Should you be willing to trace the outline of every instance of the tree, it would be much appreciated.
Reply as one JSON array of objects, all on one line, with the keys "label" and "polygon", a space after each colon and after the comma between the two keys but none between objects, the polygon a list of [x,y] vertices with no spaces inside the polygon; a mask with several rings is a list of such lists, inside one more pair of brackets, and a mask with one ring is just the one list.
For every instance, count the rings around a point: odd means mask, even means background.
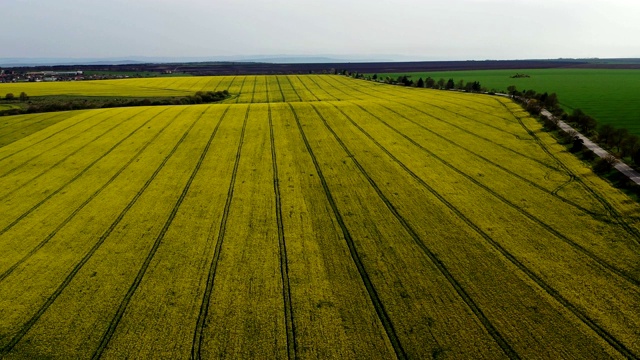
[{"label": "tree", "polygon": [[511,85],[507,87],[508,94],[512,96],[512,97],[515,96],[517,90],[515,85]]},{"label": "tree", "polygon": [[597,123],[594,119],[587,115],[580,109],[574,109],[573,113],[567,117],[569,121],[577,124],[585,135],[589,135],[594,128],[595,130]]},{"label": "tree", "polygon": [[5,99],[8,100],[14,100],[15,98],[15,97],[13,93],[8,93],[5,95]]},{"label": "tree", "polygon": [[612,135],[613,144],[616,146],[617,152],[620,152],[621,146],[625,139],[629,134],[627,129],[623,128],[618,128],[620,129],[616,129]]},{"label": "tree", "polygon": [[640,147],[637,147],[633,153],[631,155],[632,159],[636,165],[640,165]]},{"label": "tree", "polygon": [[605,174],[612,170],[618,160],[613,156],[612,155],[608,155],[603,158],[598,158],[596,161],[595,165],[593,167],[594,172],[601,174]]},{"label": "tree", "polygon": [[575,108],[577,109],[574,109],[571,115],[569,115],[568,119],[571,123],[572,122],[578,123],[580,118],[586,116],[586,115],[580,108]]},{"label": "tree", "polygon": [[464,87],[464,90],[468,92],[471,92],[473,88],[473,83],[471,82],[467,82]]},{"label": "tree", "polygon": [[449,90],[454,88],[455,86],[454,80],[453,79],[449,79],[446,84],[445,87],[445,89]]},{"label": "tree", "polygon": [[373,74],[372,78],[374,81],[377,80],[378,77],[377,74]]},{"label": "tree", "polygon": [[591,116],[586,116],[580,124],[581,129],[585,135],[588,135],[596,128],[597,124],[596,120],[590,117]]},{"label": "tree", "polygon": [[611,138],[616,129],[611,125],[609,124],[605,124],[601,126],[600,127],[598,131],[598,140],[603,143],[609,145],[610,141]]},{"label": "tree", "polygon": [[460,89],[460,90],[464,89],[465,85],[464,79],[463,81],[462,79],[457,82],[455,87],[456,89]]},{"label": "tree", "polygon": [[578,152],[583,149],[582,148],[584,144],[584,141],[578,136],[574,136],[572,148],[569,150],[572,152]]},{"label": "tree", "polygon": [[527,101],[526,110],[530,113],[534,115],[536,115],[540,114],[541,110],[542,110],[539,103],[536,99],[531,99]]},{"label": "tree", "polygon": [[425,86],[424,80],[421,78],[419,78],[416,85],[417,87],[422,88]]},{"label": "tree", "polygon": [[402,75],[397,78],[397,83],[405,86],[409,86],[413,85],[413,81],[408,77],[406,75]]},{"label": "tree", "polygon": [[474,81],[472,85],[472,91],[476,92],[480,92],[482,89],[482,87],[479,81]]},{"label": "tree", "polygon": [[19,98],[21,102],[25,102],[29,99],[28,95],[24,92],[20,92],[22,93],[20,94]]},{"label": "tree", "polygon": [[548,95],[544,101],[544,106],[549,109],[553,109],[553,108],[557,107],[558,103],[557,95],[556,93],[552,93]]},{"label": "tree", "polygon": [[435,80],[433,78],[429,77],[427,77],[427,79],[425,81],[425,87],[429,88],[433,88],[435,84]]},{"label": "tree", "polygon": [[621,145],[621,157],[634,156],[632,155],[640,149],[640,139],[637,135],[629,134],[624,140]]}]

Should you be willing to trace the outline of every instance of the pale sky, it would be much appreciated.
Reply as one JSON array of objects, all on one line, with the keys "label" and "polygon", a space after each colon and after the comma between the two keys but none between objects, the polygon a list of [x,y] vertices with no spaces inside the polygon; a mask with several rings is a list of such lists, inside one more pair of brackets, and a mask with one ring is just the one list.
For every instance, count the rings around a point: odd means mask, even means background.
[{"label": "pale sky", "polygon": [[573,57],[640,57],[640,0],[331,0],[316,1],[300,0],[0,0],[0,58],[33,58],[52,57],[81,58],[147,56],[178,57],[247,55],[346,55],[376,56],[386,54],[406,55],[416,60],[517,59]]}]

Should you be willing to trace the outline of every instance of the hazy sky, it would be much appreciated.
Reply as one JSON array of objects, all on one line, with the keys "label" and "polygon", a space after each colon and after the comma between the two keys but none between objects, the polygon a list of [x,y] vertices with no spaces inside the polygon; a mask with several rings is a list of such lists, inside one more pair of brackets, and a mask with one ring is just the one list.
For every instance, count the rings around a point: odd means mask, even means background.
[{"label": "hazy sky", "polygon": [[378,56],[385,54],[405,55],[415,59],[504,59],[582,57],[640,57],[640,0],[322,0],[0,0],[0,58],[33,57],[107,57],[152,56],[177,57],[242,55],[353,55]]}]

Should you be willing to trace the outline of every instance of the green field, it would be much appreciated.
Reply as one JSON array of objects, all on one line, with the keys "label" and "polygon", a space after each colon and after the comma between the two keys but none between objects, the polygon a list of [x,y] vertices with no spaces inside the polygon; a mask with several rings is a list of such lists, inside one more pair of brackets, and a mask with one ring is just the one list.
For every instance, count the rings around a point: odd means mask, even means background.
[{"label": "green field", "polygon": [[612,358],[640,358],[640,206],[591,172],[514,103],[503,97],[392,86],[337,76],[296,75],[130,80],[100,84],[71,83],[34,86],[28,92],[41,93],[105,92],[131,94],[226,89],[240,96],[212,105],[138,107],[4,117],[0,123],[0,323],[0,358],[263,358],[267,359]]},{"label": "green field", "polygon": [[[575,108],[579,108],[598,120],[599,123],[607,123],[619,127],[627,128],[630,132],[640,135],[640,70],[582,69],[520,69],[514,70],[455,71],[441,72],[410,73],[412,80],[417,81],[420,77],[424,79],[429,76],[437,80],[441,78],[448,79],[471,81],[479,81],[483,87],[488,89],[505,90],[509,85],[514,85],[520,90],[532,89],[538,92],[556,92],[563,106],[569,112]],[[528,74],[530,78],[510,78],[517,73]],[[389,76],[394,79],[403,74],[377,74],[381,76]]]}]

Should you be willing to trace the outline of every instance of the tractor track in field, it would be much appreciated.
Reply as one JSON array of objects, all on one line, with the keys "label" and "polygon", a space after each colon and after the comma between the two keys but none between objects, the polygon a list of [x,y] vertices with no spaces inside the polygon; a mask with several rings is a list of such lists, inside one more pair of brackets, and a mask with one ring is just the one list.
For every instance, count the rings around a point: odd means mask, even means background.
[{"label": "tractor track in field", "polygon": [[[133,282],[130,286],[125,296],[121,302],[116,313],[102,337],[99,345],[93,354],[92,359],[97,359],[101,358],[116,330],[125,312],[147,271],[155,255],[178,212],[183,202],[187,195],[194,180],[201,167],[220,126],[231,106],[228,106],[222,114],[209,138],[207,143],[200,156],[197,163],[192,172],[179,197],[173,207],[169,216],[155,240],[151,249],[147,255]],[[211,108],[209,107],[202,112],[189,129],[188,133],[193,127]]]},{"label": "tractor track in field", "polygon": [[[425,244],[417,233],[409,223],[400,213],[375,182],[338,135],[330,126],[323,115],[319,112],[315,106],[311,104],[312,107],[325,126],[330,132],[361,173],[364,176],[388,209],[411,237],[414,242],[434,265],[480,322],[488,333],[508,357],[512,359],[519,359],[518,354],[511,347],[478,306],[455,278],[444,264]],[[346,117],[350,122],[354,121],[349,117],[336,106],[332,105]],[[378,145],[386,152],[386,150],[378,143],[372,140]]]},{"label": "tractor track in field", "polygon": [[[172,122],[169,122],[151,139],[121,168],[104,184],[77,208],[44,239],[28,253],[24,256],[21,259],[0,275],[0,282],[4,281],[16,268],[26,261],[49,242],[57,233],[60,230],[65,226],[87,205],[107,187],[149,146],[157,139]],[[175,118],[181,114],[184,110],[177,114]]]},{"label": "tractor track in field", "polygon": [[305,77],[307,78],[312,82],[313,82],[316,87],[321,90],[325,92],[328,96],[332,97],[335,101],[340,101],[342,100],[338,98],[332,94],[331,94],[325,89],[318,84],[313,78],[309,76],[310,77]]},{"label": "tractor track in field", "polygon": [[278,232],[278,237],[280,257],[280,270],[283,283],[282,293],[284,301],[284,307],[285,321],[287,332],[287,354],[288,359],[297,359],[297,346],[295,324],[293,314],[289,276],[288,260],[286,242],[282,213],[282,206],[276,153],[275,138],[273,128],[273,123],[270,103],[268,103],[268,117],[270,133],[270,144],[272,159],[273,182],[275,198],[275,208]]},{"label": "tractor track in field", "polygon": [[242,94],[244,87],[244,85],[246,81],[247,76],[244,76],[241,84],[240,87],[238,96],[236,98],[236,102],[234,103],[238,104],[239,103],[240,95]]},{"label": "tractor track in field", "polygon": [[[567,204],[572,206],[597,220],[602,221],[599,217],[599,214],[585,208],[567,199],[556,194],[551,194],[551,191],[528,179],[508,169],[489,159],[484,157],[445,137],[417,122],[379,103],[378,105],[397,115],[402,117],[408,121],[423,129],[468,152],[484,160],[506,172],[522,180],[544,192],[550,194],[559,200]],[[502,147],[526,158],[530,157],[518,153],[508,148],[494,142],[488,139],[483,138],[469,131],[447,122],[446,121],[425,113],[424,114],[437,120],[446,123],[472,135],[482,138],[492,144]],[[354,105],[378,119],[379,117],[373,114],[358,104],[354,103]],[[559,170],[548,165],[532,158],[531,159],[555,171]],[[342,91],[331,84],[328,84],[338,90]],[[402,105],[412,108],[412,107],[402,103]]]},{"label": "tractor track in field", "polygon": [[[460,126],[454,124],[428,113],[423,111],[420,109],[406,103],[396,102],[398,104],[407,107],[431,118],[453,127],[465,133],[483,140],[489,143],[499,147],[519,156],[526,158],[554,171],[558,171],[560,170],[548,164],[533,157],[523,154],[503,145],[479,135]],[[355,89],[353,90],[358,91],[365,95],[374,97],[383,100],[389,100],[379,96],[368,94]],[[328,85],[346,94],[343,90],[328,82],[327,83]],[[472,118],[471,120],[475,122]]]},{"label": "tractor track in field", "polygon": [[[169,88],[173,86],[180,81],[182,80],[180,78],[176,78],[174,79],[173,80],[173,81],[165,85],[167,89],[168,88]],[[157,89],[159,88],[155,88],[153,89]],[[177,89],[173,89],[171,90],[175,90]],[[152,88],[154,87],[149,87]],[[166,88],[161,88],[164,89]]]},{"label": "tractor track in field", "polygon": [[408,136],[393,127],[389,123],[361,108],[363,110],[371,115],[384,125],[404,138],[415,146],[428,154],[456,173],[462,176],[477,186],[481,188],[498,200],[507,205],[531,221],[538,225],[557,238],[592,260],[604,268],[628,282],[640,287],[640,280],[632,277],[625,271],[617,268],[602,259],[581,245],[575,242],[560,232],[533,215],[525,211],[512,202],[456,167],[452,165],[444,159],[423,146]]},{"label": "tractor track in field", "polygon": [[228,219],[233,198],[235,184],[244,141],[245,132],[250,110],[250,104],[248,104],[246,110],[234,163],[224,209],[220,224],[215,248],[213,256],[209,266],[206,285],[202,301],[199,308],[199,313],[193,335],[191,353],[191,359],[201,359],[202,355],[201,352],[204,339],[204,331],[206,324],[211,297],[214,287],[214,283],[221,251],[226,231],[226,226]]},{"label": "tractor track in field", "polygon": [[[635,354],[596,322],[586,315],[558,292],[522,263],[499,243],[474,223],[452,204],[448,202],[445,198],[418,176],[380,144],[379,147],[383,151],[426,189],[437,198],[464,222],[510,262],[525,274],[543,290],[565,308],[567,309],[615,349],[626,357],[631,358],[638,358]],[[368,135],[373,142],[379,144],[377,141]],[[365,135],[369,133],[363,132]]]},{"label": "tractor track in field", "polygon": [[197,119],[186,131],[171,151],[163,160],[162,162],[142,187],[131,200],[105,232],[101,236],[91,249],[87,252],[83,258],[73,269],[52,295],[48,297],[46,301],[32,318],[24,324],[20,331],[0,350],[0,355],[5,355],[9,353],[27,333],[48,309],[71,282],[76,275],[91,258],[111,234],[124,217],[137,201],[163,168],[168,161],[173,155],[195,125]]},{"label": "tractor track in field", "polygon": [[[478,112],[500,119],[511,122],[513,120],[511,119],[499,116],[494,113],[470,107],[459,102],[447,100],[445,96],[438,96],[439,100],[445,103],[465,108],[470,110],[474,112]],[[412,95],[416,95],[413,91],[418,89],[404,87],[400,87],[401,92],[407,96],[402,96],[400,97],[410,100],[414,100],[426,104],[431,105],[430,103],[424,102],[418,99],[411,98]],[[479,101],[475,101],[472,99],[464,99],[458,98],[463,102],[475,104],[487,107],[490,107],[490,105]],[[356,86],[367,89],[371,89],[374,87],[370,87],[360,84]],[[456,93],[465,94],[464,92],[458,91],[451,91],[452,93]],[[373,90],[380,93],[384,91],[379,90]],[[338,80],[341,84],[345,84],[343,82]],[[387,91],[383,92],[391,95]],[[441,108],[445,111],[447,109]],[[505,131],[500,129],[498,130]],[[383,86],[382,84],[379,85]]]},{"label": "tractor track in field", "polygon": [[[0,125],[0,130],[9,127],[26,122],[36,120],[41,121],[37,119],[39,119],[42,117],[48,117],[44,120],[55,118],[57,116],[61,116],[62,114],[57,112],[52,115],[50,114],[52,113],[42,113],[38,114],[31,118],[28,117],[24,119],[20,121],[8,123]],[[22,114],[22,116],[26,115],[28,116],[28,114]],[[4,117],[6,119],[9,117]],[[1,120],[3,117],[0,117]]]},{"label": "tractor track in field", "polygon": [[[222,78],[221,81],[218,82],[215,87],[212,91],[214,92],[218,91],[219,86],[222,84]],[[215,80],[215,77],[214,78]]]},{"label": "tractor track in field", "polygon": [[[351,101],[358,100],[367,101],[367,99],[363,99],[349,94],[345,91],[333,84],[323,77],[321,77],[322,81],[323,81],[328,85],[344,94],[348,98],[342,100],[347,101]],[[355,90],[366,95],[371,96],[373,96],[362,92],[362,91],[355,89],[352,88],[348,86],[344,86],[350,89]],[[377,98],[385,100],[384,99],[380,97]],[[328,93],[326,90],[324,91]]]},{"label": "tractor track in field", "polygon": [[540,148],[550,157],[566,172],[572,176],[574,176],[576,181],[599,202],[612,217],[624,228],[626,232],[634,238],[636,244],[640,244],[640,232],[636,229],[632,227],[626,222],[624,218],[613,205],[608,202],[605,198],[587,184],[579,177],[575,175],[571,169],[567,166],[550,151],[539,137],[525,125],[521,118],[521,117],[516,116],[503,102],[496,100],[515,117],[523,128],[528,133],[532,136]]},{"label": "tractor track in field", "polygon": [[235,74],[227,86],[227,89],[225,90],[229,91],[231,88],[231,86],[237,77]]},{"label": "tractor track in field", "polygon": [[[407,101],[413,101],[442,110],[448,113],[452,113],[460,117],[491,128],[495,130],[515,137],[521,140],[518,136],[518,134],[512,133],[502,128],[470,117],[462,113],[455,113],[444,107],[419,99],[411,97],[411,94],[405,93],[405,96],[392,95],[387,92],[382,92],[384,91],[369,88],[364,86],[358,85],[349,87],[354,90],[369,96],[377,96],[365,92],[359,89],[361,88],[370,89],[375,92],[378,93],[388,94],[388,96],[396,98],[401,98]],[[503,118],[491,113],[477,109],[472,108],[458,103],[439,99],[441,102],[465,108],[473,112],[477,112],[492,116],[502,120],[512,122],[511,119]],[[344,86],[349,86],[339,80],[335,80],[340,84]],[[470,101],[474,103],[484,105],[481,103]]]},{"label": "tractor track in field", "polygon": [[[557,159],[545,148],[543,150],[561,169],[553,167],[539,160],[520,153],[505,146],[478,135],[457,125],[452,124],[447,121],[423,111],[410,105],[402,103],[398,103],[421,113],[429,117],[454,127],[464,132],[477,137],[486,141],[523,157],[534,161],[554,171],[559,171],[561,170],[576,181],[580,181],[566,166]],[[601,221],[600,214],[596,213],[581,206],[557,194],[560,189],[569,184],[565,183],[551,192],[544,188],[540,188],[545,192],[550,193],[557,192],[553,196],[561,201],[571,205],[591,216],[596,220]],[[409,121],[422,128],[456,145],[461,146],[454,142],[441,136],[423,125],[402,115],[400,115]],[[494,162],[486,159],[491,163],[521,179],[521,177]],[[381,104],[377,104],[398,115],[399,113]],[[482,158],[481,156],[463,147],[462,148]],[[342,90],[329,83],[327,84],[341,91]],[[596,197],[597,195],[588,189],[587,191]],[[541,187],[537,184],[533,185],[529,180],[529,183],[538,188]],[[607,206],[603,204],[604,209],[607,210]],[[532,136],[534,141],[538,138]],[[514,113],[508,109],[512,114]],[[380,99],[382,98],[375,96]],[[358,105],[361,109],[363,108]]]},{"label": "tractor track in field", "polygon": [[211,91],[215,92],[217,89],[220,83],[221,82],[217,82],[216,85],[213,90],[206,90],[204,89],[208,89],[212,82],[218,79],[214,78],[216,77],[211,77],[213,78],[206,83],[200,90],[197,91]]},{"label": "tractor track in field", "polygon": [[[108,128],[105,132],[97,136],[67,155],[56,163],[45,170],[36,177],[31,179],[26,183],[20,186],[21,187],[38,178],[63,162],[97,140],[103,137],[119,126],[125,123],[134,117],[145,111],[143,110],[130,117],[119,122],[112,127]],[[25,166],[33,160],[44,155],[49,151],[51,151],[65,144],[65,142],[61,142],[53,147],[22,163],[0,175],[1,179],[13,173],[17,170]],[[86,129],[76,136],[84,134],[96,127],[106,122],[110,118],[107,118]],[[1,201],[18,189],[16,189],[0,198]]]},{"label": "tractor track in field", "polygon": [[571,202],[570,202],[559,195],[558,196],[559,191],[560,191],[570,184],[575,181],[576,177],[574,175],[570,175],[570,178],[564,183],[560,185],[553,190],[551,192],[552,195],[560,199],[564,202],[571,204]]},{"label": "tractor track in field", "polygon": [[[448,109],[437,105],[406,96],[394,96],[394,98],[400,98],[406,101],[411,101],[436,108],[448,113],[450,113],[473,122],[480,125],[486,126],[500,132],[514,137],[519,140],[523,140],[518,135],[503,129],[497,126],[491,125],[460,113],[455,113]],[[398,101],[397,103],[406,106],[426,115],[430,117],[435,118],[452,126],[456,126],[449,122],[441,119],[420,109],[418,109],[406,103],[402,103]],[[348,87],[351,89],[367,96],[372,96],[384,100],[389,100],[369,93],[367,93],[355,87]],[[454,103],[443,101],[455,105],[465,107],[473,111],[474,109]],[[388,94],[380,90],[373,89],[375,92],[379,93]],[[340,84],[347,87],[343,82],[336,80]],[[508,121],[512,123],[514,121],[503,118],[499,118]],[[540,163],[540,160],[531,159]],[[498,145],[511,150],[503,145]],[[542,164],[548,167],[550,166],[543,163]],[[477,111],[486,114],[488,114],[482,111]],[[526,157],[526,155],[518,153],[519,154]],[[389,94],[390,97],[394,95]],[[486,139],[484,140],[491,141]]]},{"label": "tractor track in field", "polygon": [[149,119],[137,128],[135,129],[128,135],[113,146],[106,152],[96,159],[84,169],[56,190],[52,192],[39,202],[33,206],[8,225],[3,228],[0,232],[0,237],[27,216],[37,209],[51,198],[59,193],[69,185],[74,182],[92,168],[97,163],[113,151],[119,145],[158,116],[168,110],[167,108]]},{"label": "tractor track in field", "polygon": [[[600,216],[603,215],[587,209],[561,196],[557,195],[557,191],[571,183],[576,176],[569,175],[570,179],[552,191],[549,190],[535,182],[479,154],[443,136],[421,124],[394,110],[382,104],[377,105],[389,111],[406,120],[439,138],[475,156],[505,172],[517,178],[535,188],[569,205],[599,221],[603,221]],[[376,115],[358,104],[353,104],[356,106],[377,119],[381,119]]]},{"label": "tractor track in field", "polygon": [[[37,179],[38,177],[52,169],[70,157],[76,154],[87,146],[93,143],[93,142],[106,135],[114,129],[123,124],[134,117],[145,111],[143,110],[135,115],[123,120],[99,135],[89,141],[63,158],[52,166],[45,170],[33,179]],[[15,167],[8,170],[2,174],[0,174],[0,178],[6,177],[22,167],[26,166],[30,161],[41,156],[44,156],[44,153],[41,153],[36,156],[20,164]],[[80,133],[72,137],[73,138],[81,135],[86,133],[96,127],[110,119],[107,118],[97,123],[86,129]],[[48,151],[54,150],[60,146],[65,145],[67,142],[62,142],[49,149]],[[6,198],[6,194],[4,197],[0,198],[0,200]],[[28,181],[32,181],[32,179]]]},{"label": "tractor track in field", "polygon": [[[297,113],[291,103],[287,103],[293,115],[307,151],[310,156],[330,206],[339,225],[353,261],[359,273],[373,306],[394,349],[396,356],[400,359],[406,359],[407,355],[397,335],[392,322],[371,280],[361,259],[354,242],[338,208],[333,196],[329,188],[316,157],[309,143]],[[294,92],[300,97],[294,87]]]},{"label": "tractor track in field", "polygon": [[[519,152],[507,146],[498,143],[494,141],[477,134],[458,125],[452,123],[434,115],[423,111],[411,105],[404,103],[397,102],[401,105],[407,107],[424,115],[448,125],[464,132],[508,151],[519,156],[535,162],[551,170],[555,171],[560,172],[560,170],[536,158]],[[471,119],[470,120],[475,122],[475,120]]]},{"label": "tractor track in field", "polygon": [[316,101],[321,101],[320,98],[317,97],[314,92],[311,91],[307,86],[301,79],[297,74],[296,77],[300,83],[304,87],[306,91],[314,97],[315,97]]},{"label": "tractor track in field", "polygon": [[285,76],[285,78],[289,84],[291,88],[298,98],[299,102],[303,102],[302,98],[301,97],[296,89],[292,83],[289,76]]},{"label": "tractor track in field", "polygon": [[[26,147],[13,153],[0,158],[0,162],[15,155],[43,142],[58,134],[67,130],[70,128],[80,124],[88,120],[103,114],[108,111],[96,111],[96,113],[86,118],[80,120],[52,134],[45,138],[33,143]],[[120,115],[124,110],[114,115]],[[30,158],[27,162],[32,160],[34,158]],[[81,135],[84,131],[80,132]],[[72,119],[71,117],[67,119]],[[40,155],[39,153],[36,157]]]},{"label": "tractor track in field", "polygon": [[[568,176],[573,177],[576,182],[577,182],[600,203],[607,212],[634,238],[637,244],[640,244],[640,232],[636,229],[632,228],[623,218],[615,208],[605,199],[589,186],[579,177],[574,174],[566,165],[550,152],[535,133],[526,127],[522,121],[521,117],[518,116],[504,103],[498,99],[494,98],[494,100],[501,104],[506,110],[510,112],[520,125],[527,133],[538,145]],[[408,104],[402,103],[402,105],[409,107],[426,115],[435,118],[434,116],[426,113]],[[349,87],[364,94],[361,90]],[[420,102],[420,101],[402,97],[409,100]],[[567,185],[566,184],[559,187],[558,191],[563,187]],[[438,120],[448,123],[442,119],[436,118]],[[451,125],[459,128],[459,127],[449,123]],[[468,132],[465,130],[460,128],[462,130]],[[475,120],[468,118],[473,121]],[[429,104],[424,102],[422,103]]]},{"label": "tractor track in field", "polygon": [[282,102],[287,102],[287,101],[284,95],[278,76],[275,76],[276,80],[278,85],[279,91],[282,97]]},{"label": "tractor track in field", "polygon": [[250,103],[254,103],[255,96],[255,92],[257,84],[257,76],[255,76],[254,79],[252,93],[251,99]]},{"label": "tractor track in field", "polygon": [[[36,125],[46,121],[57,117],[58,116],[62,116],[64,115],[56,111],[55,115],[46,118],[35,122],[33,122],[23,127],[21,127],[12,131],[7,133],[3,133],[0,137],[0,139],[4,138],[17,132],[22,131],[27,128],[33,125]],[[10,126],[12,125],[7,125]]]},{"label": "tractor track in field", "polygon": [[[215,90],[219,84],[219,82],[216,83],[216,87],[214,87],[214,90],[208,90],[210,85],[215,81],[218,79],[216,77],[212,77],[204,86],[201,86],[197,83],[196,82],[200,88],[195,91],[195,92],[202,91],[214,91],[215,93]],[[195,84],[194,86],[196,86]],[[192,89],[191,91],[193,91]]]},{"label": "tractor track in field", "polygon": [[371,280],[361,259],[354,242],[339,210],[318,162],[301,125],[298,115],[292,105],[288,103],[291,110],[308,153],[313,163],[328,202],[339,225],[353,261],[359,273],[374,308],[392,346],[398,359],[407,359],[407,355],[400,342],[393,326],[393,324]]}]

